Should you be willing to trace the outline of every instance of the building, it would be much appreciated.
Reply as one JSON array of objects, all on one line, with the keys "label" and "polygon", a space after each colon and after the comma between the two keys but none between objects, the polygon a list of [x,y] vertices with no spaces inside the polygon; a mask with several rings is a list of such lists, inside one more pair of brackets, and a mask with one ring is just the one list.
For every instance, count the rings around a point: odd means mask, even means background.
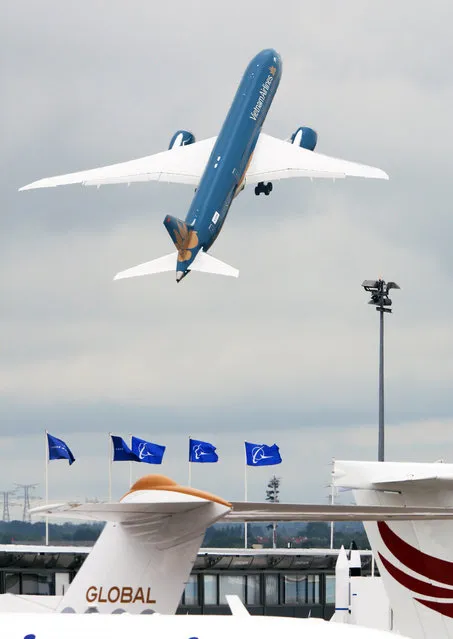
[{"label": "building", "polygon": [[[181,614],[230,614],[225,598],[226,594],[237,594],[252,614],[303,617],[311,616],[329,619],[334,612],[335,578],[335,564],[339,550],[319,549],[200,549],[177,612]],[[87,547],[64,546],[0,545],[0,593],[55,595],[63,595],[91,549]],[[363,576],[372,574],[372,551],[361,551]]]}]

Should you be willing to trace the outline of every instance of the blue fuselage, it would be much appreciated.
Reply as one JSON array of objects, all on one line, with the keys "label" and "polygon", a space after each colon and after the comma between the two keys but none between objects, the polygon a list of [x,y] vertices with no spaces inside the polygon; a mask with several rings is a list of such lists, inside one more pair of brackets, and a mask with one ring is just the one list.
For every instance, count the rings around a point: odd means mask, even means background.
[{"label": "blue fuselage", "polygon": [[199,250],[208,251],[216,239],[226,218],[233,199],[243,186],[243,181],[263,124],[280,81],[282,66],[280,56],[271,48],[262,51],[253,58],[246,69],[198,186],[185,221],[198,236],[198,243],[196,249],[192,250],[190,259],[178,262],[177,270],[186,273]]}]

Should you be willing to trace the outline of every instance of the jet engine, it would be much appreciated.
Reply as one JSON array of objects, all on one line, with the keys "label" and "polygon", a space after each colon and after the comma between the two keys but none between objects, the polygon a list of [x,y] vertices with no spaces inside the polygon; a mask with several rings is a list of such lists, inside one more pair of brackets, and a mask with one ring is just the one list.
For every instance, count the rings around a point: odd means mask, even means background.
[{"label": "jet engine", "polygon": [[300,127],[290,136],[290,142],[303,148],[313,152],[317,144],[317,135],[316,131],[308,127]]},{"label": "jet engine", "polygon": [[171,138],[168,149],[176,148],[176,147],[189,145],[195,142],[195,137],[191,132],[184,130],[177,130]]}]

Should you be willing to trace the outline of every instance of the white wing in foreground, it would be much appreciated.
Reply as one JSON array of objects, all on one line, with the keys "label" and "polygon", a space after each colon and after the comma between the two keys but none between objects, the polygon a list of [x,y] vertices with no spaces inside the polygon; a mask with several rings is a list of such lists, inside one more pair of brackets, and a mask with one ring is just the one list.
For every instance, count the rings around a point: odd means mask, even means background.
[{"label": "white wing in foreground", "polygon": [[323,155],[291,144],[287,142],[262,133],[259,138],[247,174],[247,181],[255,183],[271,181],[288,178],[302,177],[317,178],[336,178],[357,177],[381,179],[388,179],[388,175],[380,169]]},{"label": "white wing in foreground", "polygon": [[73,184],[94,185],[96,186],[108,184],[153,181],[160,181],[198,185],[214,145],[216,136],[187,146],[182,146],[138,159],[94,169],[38,180],[19,189],[23,190],[52,187]]}]

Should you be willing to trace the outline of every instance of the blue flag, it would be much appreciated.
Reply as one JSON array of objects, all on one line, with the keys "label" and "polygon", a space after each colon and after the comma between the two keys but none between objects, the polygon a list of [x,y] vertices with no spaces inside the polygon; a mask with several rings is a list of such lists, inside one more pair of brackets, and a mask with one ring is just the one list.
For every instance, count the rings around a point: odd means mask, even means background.
[{"label": "blue flag", "polygon": [[132,439],[132,453],[137,457],[136,461],[152,464],[161,464],[163,460],[163,456],[166,448],[165,446],[158,445],[133,436]]},{"label": "blue flag", "polygon": [[256,444],[245,441],[246,461],[247,465],[252,466],[260,466],[275,465],[281,463],[282,459],[279,452],[279,448],[276,444],[269,446],[262,444]]},{"label": "blue flag", "polygon": [[47,433],[48,446],[49,460],[63,459],[67,459],[70,465],[76,460],[68,446],[64,441],[53,436]]},{"label": "blue flag", "polygon": [[124,440],[118,436],[110,435],[113,443],[113,461],[140,461],[136,455],[131,450]]},{"label": "blue flag", "polygon": [[216,447],[210,443],[198,440],[193,439],[189,439],[189,462],[200,463],[213,463],[218,462],[218,456],[216,452]]}]

